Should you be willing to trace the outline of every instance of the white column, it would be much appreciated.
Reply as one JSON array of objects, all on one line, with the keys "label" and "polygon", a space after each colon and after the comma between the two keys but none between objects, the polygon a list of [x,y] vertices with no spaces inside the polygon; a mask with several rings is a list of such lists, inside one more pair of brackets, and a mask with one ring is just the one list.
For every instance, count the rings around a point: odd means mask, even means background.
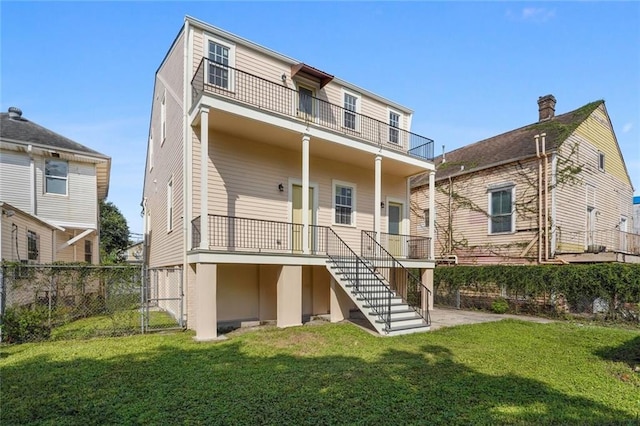
[{"label": "white column", "polygon": [[310,135],[304,134],[302,138],[302,222],[303,226],[302,243],[303,253],[307,255],[310,251],[309,248],[309,208],[310,204],[309,195],[309,149]]},{"label": "white column", "polygon": [[435,207],[435,171],[431,171],[429,174],[429,233],[430,243],[429,250],[430,254],[429,259],[435,259],[435,218],[436,214]]},{"label": "white column", "polygon": [[380,236],[381,228],[381,164],[382,157],[379,154],[375,158],[375,167],[374,190],[374,231],[376,234],[376,240],[379,240]]},{"label": "white column", "polygon": [[194,339],[198,341],[208,341],[218,339],[217,330],[217,264],[211,264],[197,263],[196,268],[195,297],[195,327],[196,335]]},{"label": "white column", "polygon": [[201,153],[201,173],[200,192],[201,196],[200,203],[200,231],[201,235],[200,244],[200,248],[208,250],[209,246],[208,211],[208,126],[208,116],[209,112],[208,108],[202,108],[200,111],[200,131]]}]

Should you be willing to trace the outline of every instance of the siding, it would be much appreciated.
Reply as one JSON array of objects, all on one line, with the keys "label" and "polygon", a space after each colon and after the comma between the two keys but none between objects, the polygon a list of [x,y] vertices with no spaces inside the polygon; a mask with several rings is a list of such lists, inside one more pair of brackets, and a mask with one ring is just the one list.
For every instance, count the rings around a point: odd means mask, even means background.
[{"label": "siding", "polygon": [[[64,227],[74,224],[79,224],[97,229],[97,219],[98,215],[97,202],[97,191],[96,168],[95,164],[68,161],[68,192],[67,196],[45,193],[44,171],[46,158],[38,157],[35,162],[36,168],[36,214],[57,224]],[[89,202],[86,200],[95,200]]]},{"label": "siding", "polygon": [[[184,32],[176,42],[157,75],[152,107],[151,130],[154,145],[153,154],[153,170],[145,170],[145,191],[144,195],[147,199],[147,209],[151,219],[149,241],[151,245],[150,250],[149,263],[151,267],[183,264],[183,230],[184,206],[183,187],[184,183],[183,168],[184,121],[183,96]],[[171,178],[173,185],[173,228],[171,232],[167,232],[167,184]],[[163,96],[166,96],[166,139],[162,142],[161,123],[161,104]]]},{"label": "siding", "polygon": [[0,154],[0,200],[8,203],[26,212],[30,212],[30,193],[29,189],[31,185],[30,178],[30,160],[28,154],[3,150]]},{"label": "siding", "polygon": [[73,244],[58,251],[58,247],[81,233],[84,230],[65,230],[64,232],[56,231],[56,237],[55,250],[56,248],[55,260],[62,262],[85,262],[85,241],[92,241],[92,264],[99,264],[100,257],[99,248],[99,241],[98,234],[94,232],[83,238],[77,241]]},{"label": "siding", "polygon": [[1,249],[0,257],[6,261],[28,260],[27,232],[31,231],[36,233],[38,240],[39,254],[38,259],[31,263],[50,263],[55,260],[52,256],[52,243],[53,233],[52,229],[38,221],[18,211],[14,211],[14,215],[10,217],[3,216],[1,220],[2,232]]}]

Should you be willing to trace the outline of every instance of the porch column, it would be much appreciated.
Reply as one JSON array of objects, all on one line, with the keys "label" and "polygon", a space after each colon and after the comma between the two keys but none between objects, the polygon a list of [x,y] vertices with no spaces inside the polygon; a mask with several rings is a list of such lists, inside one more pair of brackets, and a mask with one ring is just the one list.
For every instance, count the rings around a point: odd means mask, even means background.
[{"label": "porch column", "polygon": [[430,240],[429,249],[429,259],[435,259],[435,218],[436,214],[435,207],[435,171],[430,171],[429,176],[429,236]]},{"label": "porch column", "polygon": [[287,265],[281,267],[277,282],[277,326],[282,328],[286,327],[302,325],[302,266],[296,265]]},{"label": "porch column", "polygon": [[381,164],[382,157],[378,154],[375,158],[375,167],[374,190],[374,227],[375,237],[377,241],[379,241],[381,229]]},{"label": "porch column", "polygon": [[339,322],[350,316],[349,312],[350,300],[348,296],[338,282],[331,276],[330,289],[330,320],[332,323]]},{"label": "porch column", "polygon": [[303,226],[302,239],[302,248],[304,254],[309,254],[309,208],[310,204],[309,195],[309,149],[310,135],[304,134],[302,138],[302,222]]},{"label": "porch column", "polygon": [[213,264],[197,263],[196,268],[195,293],[195,326],[196,336],[193,338],[198,341],[209,341],[218,339],[217,332],[217,265]]},{"label": "porch column", "polygon": [[434,287],[434,271],[432,267],[428,269],[422,269],[421,280],[422,284],[430,291],[428,292],[422,288],[422,306],[428,306],[430,312],[433,308],[434,294],[433,295]]},{"label": "porch column", "polygon": [[209,108],[201,108],[200,113],[200,131],[201,153],[201,170],[200,193],[200,231],[201,235],[200,242],[200,248],[202,249],[209,250],[208,207],[208,126],[208,121]]}]

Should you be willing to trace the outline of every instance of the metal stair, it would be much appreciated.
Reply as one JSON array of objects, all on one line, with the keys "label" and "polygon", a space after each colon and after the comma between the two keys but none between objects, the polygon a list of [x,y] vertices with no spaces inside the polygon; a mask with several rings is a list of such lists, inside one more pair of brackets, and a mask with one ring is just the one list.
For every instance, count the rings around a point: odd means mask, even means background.
[{"label": "metal stair", "polygon": [[390,336],[428,331],[430,327],[427,321],[403,300],[391,287],[383,274],[379,273],[371,262],[356,256],[347,256],[343,257],[331,256],[326,265],[329,271],[376,330],[381,334]]}]

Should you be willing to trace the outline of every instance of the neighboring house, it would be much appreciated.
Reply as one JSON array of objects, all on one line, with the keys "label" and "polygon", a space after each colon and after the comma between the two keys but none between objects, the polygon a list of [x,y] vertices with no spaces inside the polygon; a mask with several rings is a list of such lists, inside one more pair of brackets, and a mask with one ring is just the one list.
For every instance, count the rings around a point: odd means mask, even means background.
[{"label": "neighboring house", "polygon": [[[309,316],[329,313],[335,322],[348,315],[350,308],[359,307],[382,334],[427,329],[426,293],[421,284],[432,286],[433,262],[428,238],[409,238],[409,177],[434,169],[432,160],[433,140],[409,132],[413,111],[315,68],[187,16],[180,31],[156,73],[144,184],[143,205],[148,264],[152,268],[183,266],[186,322],[200,340],[217,338],[217,326],[248,321],[273,321],[280,327],[299,325]],[[425,319],[390,296],[389,286],[415,303],[419,293],[424,296],[418,309]],[[409,275],[403,267],[419,268],[422,272]]]},{"label": "neighboring house", "polygon": [[[574,111],[554,116],[556,100],[551,94],[538,99],[540,121],[458,149],[436,159],[436,255],[444,260],[466,264],[570,262],[635,261],[640,260],[640,238],[633,233],[631,200],[633,189],[604,101],[592,102]],[[425,175],[412,180],[412,231],[417,235],[428,235],[428,226],[424,221],[430,210],[427,205],[430,194],[430,186]]]},{"label": "neighboring house", "polygon": [[87,262],[95,264],[99,263],[99,201],[107,197],[110,168],[110,158],[24,118],[18,108],[9,108],[9,113],[0,113],[0,203],[2,210],[0,217],[0,256],[2,260],[41,264],[60,261],[67,262]]},{"label": "neighboring house", "polygon": [[633,199],[633,232],[636,234],[640,234],[640,196],[634,196]]},{"label": "neighboring house", "polygon": [[143,240],[130,245],[124,250],[124,254],[125,262],[134,264],[143,263]]}]

